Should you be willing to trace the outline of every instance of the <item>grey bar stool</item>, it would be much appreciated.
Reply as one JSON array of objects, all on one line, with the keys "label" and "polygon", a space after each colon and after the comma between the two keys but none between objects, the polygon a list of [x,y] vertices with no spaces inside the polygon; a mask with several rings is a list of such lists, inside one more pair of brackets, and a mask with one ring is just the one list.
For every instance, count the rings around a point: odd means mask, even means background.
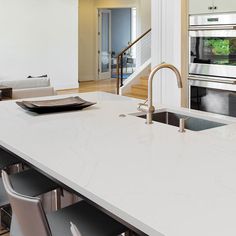
[{"label": "grey bar stool", "polygon": [[[33,169],[29,169],[24,171],[23,171],[9,176],[11,180],[12,184],[17,191],[23,194],[27,194],[29,196],[37,196],[50,192],[54,190],[58,190],[60,188],[57,184],[38,172]],[[5,213],[8,212],[4,210],[10,203],[7,194],[3,185],[2,178],[0,178],[0,215],[3,209]],[[57,209],[60,208],[60,201],[56,207]],[[58,193],[56,191],[55,195],[56,199],[58,197]],[[2,220],[0,216],[0,221],[2,227]]]},{"label": "grey bar stool", "polygon": [[[8,169],[8,167],[17,165],[17,169],[19,172],[20,168],[20,163],[19,159],[16,158],[11,155],[6,151],[1,148],[0,149],[0,170],[7,169]],[[3,229],[7,230],[6,227],[2,227],[2,211],[4,211],[9,217],[10,215],[7,209],[5,212],[5,206],[9,205],[8,199],[6,197],[5,191],[3,188],[3,184],[0,183],[0,230],[4,230]]]},{"label": "grey bar stool", "polygon": [[[58,188],[60,187],[54,182],[45,176],[33,169],[29,169],[15,174],[10,175],[9,177],[14,188],[18,192],[25,195],[34,197],[49,192]],[[3,183],[1,178],[0,180],[0,205],[3,206],[7,204],[9,204],[8,198],[4,186],[3,188]]]},{"label": "grey bar stool", "polygon": [[[59,193],[59,187],[56,183],[40,173],[33,169],[30,169],[10,175],[13,187],[19,192],[26,195],[31,196],[38,196],[46,193],[55,190],[56,205],[56,209],[60,208]],[[8,167],[21,164],[18,158],[14,157],[8,152],[0,148],[0,170],[6,170]],[[0,177],[0,229],[2,226],[1,211],[9,205],[9,201],[1,179]]]},{"label": "grey bar stool", "polygon": [[[42,194],[46,193],[59,188],[59,185],[42,174],[41,174],[37,171],[33,169],[29,169],[10,175],[10,178],[15,189],[21,193],[30,196],[38,196]],[[9,153],[7,151],[3,150],[0,147],[0,170],[4,170],[13,165],[23,164],[22,163],[19,159],[13,156]],[[7,199],[6,193],[4,189],[3,191],[3,186],[1,178],[0,179],[0,206],[2,206],[5,199]]]},{"label": "grey bar stool", "polygon": [[84,201],[79,202],[70,206],[48,214],[46,215],[43,209],[40,199],[23,195],[15,191],[12,186],[11,182],[6,172],[2,170],[2,175],[3,183],[9,198],[13,211],[13,215],[15,215],[15,220],[19,225],[18,231],[15,235],[13,227],[11,231],[11,235],[24,236],[68,236],[72,235],[70,228],[70,222],[73,222],[79,230],[76,233],[80,232],[82,236],[112,236],[119,235],[127,231],[127,228],[99,210]]},{"label": "grey bar stool", "polygon": [[[10,166],[12,166],[20,163],[20,161],[16,158],[11,155],[7,152],[1,149],[0,150],[0,170],[2,170],[8,168]],[[3,183],[2,185],[1,180],[0,178],[0,217],[1,215],[1,208],[8,204],[9,204],[9,202],[6,195],[5,191],[3,187]],[[0,225],[1,223],[1,216],[0,218]]]}]

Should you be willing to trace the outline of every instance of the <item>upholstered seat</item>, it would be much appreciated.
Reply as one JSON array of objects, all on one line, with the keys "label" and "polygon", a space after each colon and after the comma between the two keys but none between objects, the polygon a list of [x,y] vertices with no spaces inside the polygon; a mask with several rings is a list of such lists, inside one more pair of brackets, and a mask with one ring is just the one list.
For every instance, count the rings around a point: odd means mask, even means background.
[{"label": "upholstered seat", "polygon": [[[54,182],[49,179],[45,176],[41,174],[33,169],[29,169],[15,174],[10,175],[9,177],[11,181],[13,188],[18,192],[25,195],[34,197],[49,192],[58,188],[58,185]],[[0,207],[4,207],[4,206],[9,204],[8,198],[5,190],[3,186],[2,178],[0,178]]]},{"label": "upholstered seat", "polygon": [[59,187],[56,183],[48,178],[44,175],[33,169],[31,169],[15,174],[9,176],[9,177],[11,181],[13,188],[18,192],[25,195],[34,197],[51,191]]},{"label": "upholstered seat", "polygon": [[[33,169],[29,169],[10,175],[10,179],[12,183],[12,185],[19,193],[34,197],[34,196],[38,196],[54,190],[58,189],[59,187],[56,183],[40,173]],[[11,166],[17,164],[22,164],[19,159],[12,155],[7,151],[0,148],[0,171],[6,169]],[[0,225],[2,224],[1,217],[1,210],[9,204],[8,196],[7,195],[5,189],[3,185],[2,178],[0,178]],[[60,206],[60,201],[56,201],[56,207],[59,208]],[[58,192],[56,192],[56,196],[58,199]]]},{"label": "upholstered seat", "polygon": [[116,236],[128,230],[124,226],[94,207],[83,201],[80,202],[72,205],[63,209],[47,214],[47,217],[51,231],[53,236],[60,236],[71,235],[70,226],[70,222],[73,222],[79,230],[82,236],[89,236],[93,235],[100,236]]},{"label": "upholstered seat", "polygon": [[[46,215],[49,225],[52,234],[47,236],[93,236],[91,235],[100,236],[116,236],[121,234],[127,231],[126,227],[125,227],[114,220],[100,211],[86,203],[85,200],[70,206],[48,214]],[[13,217],[11,231],[11,236],[25,236],[22,232],[19,224],[17,220],[15,214]],[[32,233],[34,225],[28,225],[28,227],[32,227]],[[74,230],[72,230],[71,220],[73,223]],[[39,236],[41,235],[34,234],[34,236]],[[79,233],[77,232],[79,228]]]},{"label": "upholstered seat", "polygon": [[70,222],[71,226],[70,228],[72,235],[73,236],[81,236],[81,234],[78,229],[73,223],[74,222]]},{"label": "upholstered seat", "polygon": [[83,236],[116,236],[127,231],[126,227],[116,221],[96,208],[83,201],[81,201],[68,207],[64,208],[52,213],[46,215],[43,209],[42,204],[40,199],[27,196],[21,194],[16,191],[11,183],[7,173],[3,170],[2,175],[3,183],[10,200],[14,216],[11,231],[11,236],[68,236],[72,235],[70,228],[71,221]]}]

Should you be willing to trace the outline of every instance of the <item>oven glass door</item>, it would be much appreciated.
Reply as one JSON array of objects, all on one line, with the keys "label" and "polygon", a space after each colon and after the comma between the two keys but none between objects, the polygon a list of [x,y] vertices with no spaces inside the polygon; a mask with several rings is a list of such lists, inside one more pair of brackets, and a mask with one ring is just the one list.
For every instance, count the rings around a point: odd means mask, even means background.
[{"label": "oven glass door", "polygon": [[189,72],[190,74],[211,76],[215,76],[232,78],[236,77],[236,30],[198,30],[194,31],[190,31],[190,63]]},{"label": "oven glass door", "polygon": [[190,105],[191,109],[194,109],[208,112],[231,116],[236,117],[236,85],[232,85],[220,83],[216,83],[199,81],[190,81]]}]

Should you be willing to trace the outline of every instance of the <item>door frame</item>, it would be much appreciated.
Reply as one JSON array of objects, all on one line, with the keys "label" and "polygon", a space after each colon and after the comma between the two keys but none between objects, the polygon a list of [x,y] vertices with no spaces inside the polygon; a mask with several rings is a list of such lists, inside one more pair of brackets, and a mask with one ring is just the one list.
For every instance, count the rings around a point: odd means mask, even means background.
[{"label": "door frame", "polygon": [[98,25],[98,18],[99,10],[106,9],[112,10],[113,9],[131,8],[136,8],[137,14],[137,19],[136,31],[137,35],[139,35],[141,31],[140,28],[141,27],[139,23],[138,24],[138,20],[140,16],[140,8],[139,4],[119,4],[107,3],[109,4],[105,5],[101,4],[100,6],[95,6],[95,10],[94,15],[95,13],[95,28],[96,26],[95,34],[95,38],[96,38],[94,55],[96,55],[95,58],[95,70],[96,80],[99,80],[99,75],[98,68],[99,70],[98,52],[99,49],[98,44],[98,34],[99,30]]},{"label": "door frame", "polygon": [[[111,44],[111,10],[107,9],[98,9],[98,28],[97,39],[98,37],[97,44],[98,48],[97,52],[98,68],[98,79],[110,79],[111,77],[111,49],[112,51]],[[106,72],[102,73],[101,62],[101,52],[102,44],[101,46],[102,41],[101,40],[102,36],[100,30],[101,32],[102,26],[102,21],[101,14],[104,13],[108,13],[110,17],[109,18],[109,54],[109,68],[108,72]]]}]

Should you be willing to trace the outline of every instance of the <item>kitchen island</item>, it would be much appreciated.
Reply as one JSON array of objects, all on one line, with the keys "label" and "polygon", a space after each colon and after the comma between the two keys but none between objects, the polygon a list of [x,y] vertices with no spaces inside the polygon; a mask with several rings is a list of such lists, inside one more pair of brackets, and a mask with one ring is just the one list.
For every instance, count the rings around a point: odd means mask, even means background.
[{"label": "kitchen island", "polygon": [[0,145],[7,149],[48,175],[67,186],[99,206],[105,211],[131,225],[145,234],[155,236],[209,236],[236,235],[235,219],[236,218],[236,119],[218,115],[184,109],[179,110],[194,115],[214,120],[222,120],[229,125],[199,132],[187,130],[184,134],[179,132],[177,127],[171,126],[156,122],[151,125],[146,125],[144,119],[136,117],[138,100],[99,92],[99,93],[78,94],[84,99],[98,103],[96,105],[82,111],[78,111],[40,115],[36,115],[25,111],[16,105],[14,101],[0,102]]}]

